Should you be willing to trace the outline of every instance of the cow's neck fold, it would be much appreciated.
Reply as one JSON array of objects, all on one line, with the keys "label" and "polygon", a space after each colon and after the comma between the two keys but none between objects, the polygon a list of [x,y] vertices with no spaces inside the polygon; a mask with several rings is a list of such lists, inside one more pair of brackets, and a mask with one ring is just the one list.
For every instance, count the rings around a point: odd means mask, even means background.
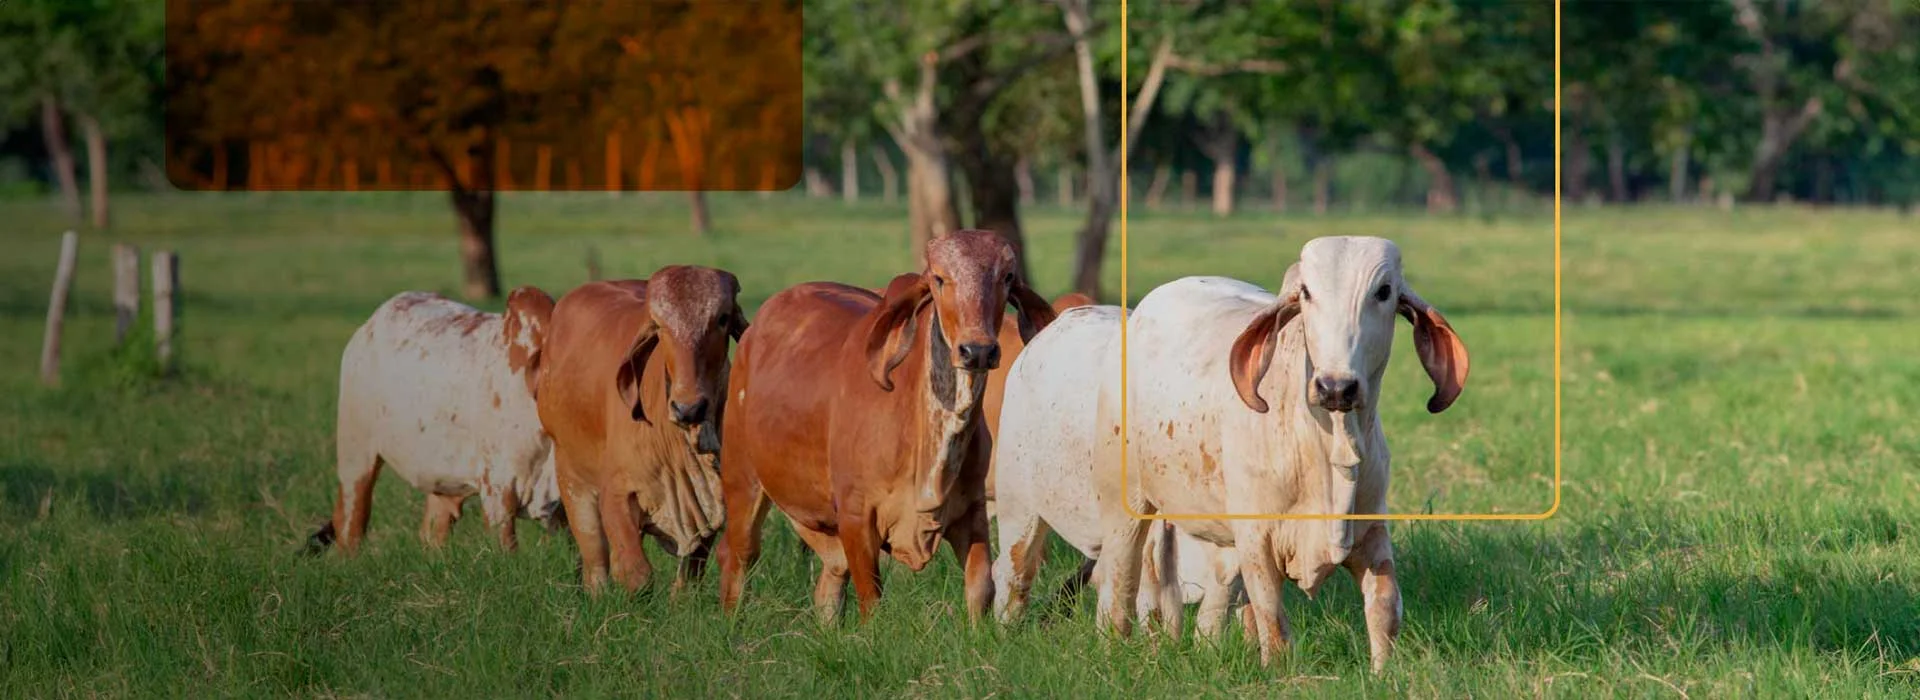
[{"label": "cow's neck fold", "polygon": [[941,329],[937,311],[929,311],[924,354],[928,376],[922,403],[926,423],[920,453],[926,461],[918,466],[916,499],[919,512],[930,513],[942,505],[960,469],[975,431],[974,423],[979,420],[978,407],[985,388],[985,373],[961,371],[955,368],[951,356],[952,350]]}]

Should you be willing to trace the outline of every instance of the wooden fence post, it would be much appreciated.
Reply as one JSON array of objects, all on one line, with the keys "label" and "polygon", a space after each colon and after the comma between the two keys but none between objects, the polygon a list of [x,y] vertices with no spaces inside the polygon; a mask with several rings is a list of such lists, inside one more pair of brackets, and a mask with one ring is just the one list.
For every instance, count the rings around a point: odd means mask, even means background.
[{"label": "wooden fence post", "polygon": [[154,317],[157,355],[162,374],[171,374],[173,370],[173,338],[177,311],[179,260],[177,253],[162,250],[155,253],[152,258],[152,271],[154,306]]},{"label": "wooden fence post", "polygon": [[112,249],[112,264],[114,279],[113,296],[116,318],[115,344],[123,343],[137,319],[140,303],[140,273],[139,268],[140,252],[138,247],[127,244],[115,244]]},{"label": "wooden fence post", "polygon": [[40,369],[42,382],[50,386],[58,384],[61,337],[65,312],[77,261],[78,237],[76,231],[67,231],[63,235],[49,306]]}]

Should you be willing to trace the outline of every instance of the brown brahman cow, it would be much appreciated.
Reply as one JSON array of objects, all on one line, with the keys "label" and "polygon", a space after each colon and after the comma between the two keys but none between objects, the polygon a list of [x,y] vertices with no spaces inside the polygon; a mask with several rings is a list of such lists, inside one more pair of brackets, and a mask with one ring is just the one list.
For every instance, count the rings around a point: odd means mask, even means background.
[{"label": "brown brahman cow", "polygon": [[760,529],[770,504],[777,505],[824,564],[815,591],[816,611],[824,621],[836,617],[850,576],[865,620],[880,596],[879,556],[886,552],[916,572],[927,566],[943,537],[964,564],[968,615],[976,620],[992,602],[988,532],[984,493],[991,439],[979,408],[988,372],[1000,364],[999,328],[1008,302],[1016,306],[1022,339],[1030,338],[1054,318],[1053,309],[1018,277],[1013,248],[990,231],[962,230],[929,242],[922,272],[896,276],[883,294],[827,281],[801,284],[773,296],[760,308],[755,325],[741,340],[729,386],[722,473],[729,526],[719,547],[722,605],[729,613],[737,607],[747,572],[759,555]]},{"label": "brown brahman cow", "polygon": [[700,574],[708,543],[724,521],[719,489],[719,424],[724,410],[729,338],[738,338],[748,325],[737,302],[738,280],[729,272],[697,266],[667,266],[648,279],[596,282],[581,286],[560,299],[553,312],[535,397],[541,420],[553,440],[558,488],[580,553],[583,585],[595,595],[604,587],[611,565],[613,579],[631,591],[644,585],[651,573],[642,545],[643,534],[652,534],[683,560],[675,587]]}]

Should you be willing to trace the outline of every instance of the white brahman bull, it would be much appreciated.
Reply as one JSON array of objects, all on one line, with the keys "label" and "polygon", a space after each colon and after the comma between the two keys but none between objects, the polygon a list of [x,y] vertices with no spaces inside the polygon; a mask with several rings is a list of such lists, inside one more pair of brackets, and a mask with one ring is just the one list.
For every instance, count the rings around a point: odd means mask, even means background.
[{"label": "white brahman bull", "polygon": [[[1069,312],[1022,353],[1009,379],[997,462],[1002,525],[1001,590],[1024,593],[1036,566],[1021,565],[1050,525],[1089,554],[1099,557],[1100,612],[1115,632],[1128,633],[1138,600],[1142,558],[1153,522],[1140,514],[1243,514],[1354,515],[1386,513],[1389,455],[1376,412],[1397,314],[1412,321],[1416,351],[1436,388],[1427,408],[1436,414],[1451,405],[1464,388],[1468,367],[1467,350],[1441,314],[1407,287],[1397,246],[1379,237],[1331,237],[1309,241],[1276,295],[1250,284],[1221,277],[1187,277],[1152,290],[1127,320],[1126,481],[1121,483],[1119,311],[1101,308]],[[1280,585],[1290,577],[1310,596],[1337,567],[1349,570],[1363,593],[1374,670],[1382,669],[1400,628],[1401,608],[1386,523],[1379,520],[1278,519],[1180,519],[1178,528],[1220,551],[1203,553],[1217,565],[1231,552],[1250,603],[1249,620],[1267,663],[1289,642]],[[1193,547],[1159,547],[1149,572],[1176,570]],[[1229,596],[1203,605],[1201,630],[1216,629]],[[1160,608],[1169,609],[1178,591],[1165,575]],[[1202,582],[1210,597],[1227,582]]]},{"label": "white brahman bull", "polygon": [[338,535],[343,552],[354,553],[364,537],[374,481],[383,465],[428,495],[420,536],[430,546],[441,546],[467,497],[482,496],[484,516],[504,549],[515,549],[514,521],[519,515],[537,518],[550,529],[556,527],[559,505],[550,440],[538,419],[533,396],[552,298],[535,287],[520,287],[509,295],[505,314],[487,313],[428,292],[405,292],[386,301],[354,335],[342,355],[336,439],[339,492],[332,520],[312,536],[311,546],[323,549]]}]

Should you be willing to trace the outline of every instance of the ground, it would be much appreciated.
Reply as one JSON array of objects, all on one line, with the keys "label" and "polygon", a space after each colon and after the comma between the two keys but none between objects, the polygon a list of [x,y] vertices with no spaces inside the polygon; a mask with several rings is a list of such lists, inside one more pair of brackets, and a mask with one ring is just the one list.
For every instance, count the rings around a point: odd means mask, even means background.
[{"label": "ground", "polygon": [[[1296,646],[1284,663],[1267,669],[1236,629],[1220,647],[1147,635],[1117,641],[1095,634],[1089,598],[1065,614],[1008,628],[966,625],[958,567],[946,557],[918,576],[891,564],[877,619],[820,629],[808,611],[814,563],[777,516],[739,618],[719,614],[714,576],[676,600],[664,590],[587,600],[578,586],[571,540],[523,523],[519,553],[496,552],[471,503],[448,551],[429,555],[414,536],[423,500],[395,478],[378,485],[368,547],[360,559],[299,556],[306,535],[331,512],[332,429],[339,354],[352,330],[385,298],[405,289],[459,290],[454,224],[442,194],[121,196],[112,233],[85,232],[61,389],[41,389],[35,373],[61,219],[47,202],[0,202],[0,606],[0,696],[195,694],[333,696],[570,695],[801,697],[1168,696],[1754,696],[1911,697],[1920,692],[1920,383],[1917,219],[1895,213],[1796,208],[1567,210],[1564,229],[1563,478],[1559,511],[1542,523],[1402,523],[1393,529],[1406,615],[1400,650],[1383,676],[1370,677],[1362,612],[1351,580],[1336,578],[1317,601],[1287,593]],[[1307,237],[1343,233],[1391,236],[1402,244],[1411,285],[1447,315],[1473,352],[1473,375],[1459,404],[1437,417],[1423,412],[1427,391],[1402,323],[1383,416],[1395,457],[1391,503],[1396,512],[1539,513],[1553,505],[1553,223],[1544,209],[1494,217],[1245,212],[1224,221],[1196,211],[1133,215],[1129,296],[1184,274],[1223,274],[1272,286]],[[819,278],[873,286],[909,268],[903,206],[715,195],[716,231],[693,238],[680,197],[583,195],[502,199],[502,280],[561,292],[584,280],[587,249],[596,246],[607,276],[642,276],[667,263],[708,263],[737,272],[749,312],[781,287]],[[146,377],[146,352],[113,350],[107,247],[117,240],[182,254],[184,376],[163,382]],[[1045,208],[1029,214],[1034,285],[1049,298],[1064,291],[1078,212]],[[1056,545],[1041,586],[1066,577],[1076,556]]]}]

